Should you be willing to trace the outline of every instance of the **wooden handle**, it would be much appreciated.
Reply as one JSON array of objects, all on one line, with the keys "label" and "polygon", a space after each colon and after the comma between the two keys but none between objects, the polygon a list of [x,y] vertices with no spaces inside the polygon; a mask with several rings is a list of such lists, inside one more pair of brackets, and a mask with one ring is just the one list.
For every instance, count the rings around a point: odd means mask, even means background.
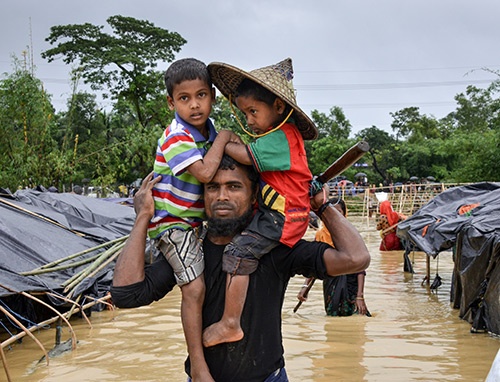
[{"label": "wooden handle", "polygon": [[317,178],[321,183],[325,183],[336,176],[342,173],[360,159],[369,149],[369,144],[365,141],[360,141],[347,150],[344,154],[333,163]]},{"label": "wooden handle", "polygon": [[[314,277],[309,283],[305,291],[306,296],[311,289],[314,284],[314,283],[316,279]],[[299,308],[302,304],[303,301],[299,301],[293,310],[293,313],[295,313]]]}]

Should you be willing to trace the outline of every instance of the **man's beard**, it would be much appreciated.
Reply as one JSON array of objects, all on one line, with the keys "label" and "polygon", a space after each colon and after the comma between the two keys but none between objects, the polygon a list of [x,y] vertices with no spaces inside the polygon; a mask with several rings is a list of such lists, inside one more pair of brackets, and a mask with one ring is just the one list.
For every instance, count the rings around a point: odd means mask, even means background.
[{"label": "man's beard", "polygon": [[223,237],[234,236],[240,233],[247,227],[251,220],[253,215],[253,209],[249,208],[244,214],[239,217],[222,219],[223,218],[208,218],[207,235],[214,237]]}]

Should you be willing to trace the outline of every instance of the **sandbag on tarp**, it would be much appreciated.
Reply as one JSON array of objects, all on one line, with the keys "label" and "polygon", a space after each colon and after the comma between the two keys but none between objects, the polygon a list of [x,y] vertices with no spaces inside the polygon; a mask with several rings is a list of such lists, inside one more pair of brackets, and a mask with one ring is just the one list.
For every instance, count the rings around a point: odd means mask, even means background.
[{"label": "sandbag on tarp", "polygon": [[[470,224],[483,233],[491,232],[500,227],[500,183],[483,182],[475,184],[448,189],[435,197],[410,217],[398,225],[397,236],[406,241],[412,243],[420,250],[431,256],[435,257],[442,251],[451,249],[455,243],[457,235],[465,224]],[[468,210],[467,206],[472,207],[468,212],[460,213]]]},{"label": "sandbag on tarp", "polygon": [[[31,190],[23,190],[15,193],[13,198],[0,198],[0,284],[16,292],[33,291],[60,290],[63,282],[88,265],[34,276],[23,276],[18,273],[34,270],[43,265],[128,234],[132,228],[135,216],[134,208],[74,194],[62,194],[38,192]],[[0,287],[0,298],[12,292]],[[44,219],[31,215],[27,210],[48,218]],[[81,258],[88,257],[97,254],[92,251]],[[105,273],[114,265],[110,265],[99,273]],[[60,226],[52,223],[48,219],[55,220]]]}]

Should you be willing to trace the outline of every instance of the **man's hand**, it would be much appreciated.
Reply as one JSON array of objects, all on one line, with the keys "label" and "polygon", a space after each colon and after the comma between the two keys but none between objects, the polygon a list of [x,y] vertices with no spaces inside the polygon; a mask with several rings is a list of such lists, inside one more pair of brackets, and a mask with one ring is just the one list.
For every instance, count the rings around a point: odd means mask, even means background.
[{"label": "man's hand", "polygon": [[152,196],[152,189],[161,179],[161,175],[160,175],[153,179],[153,171],[143,179],[140,188],[134,197],[134,209],[137,216],[144,215],[151,219],[154,214],[154,200]]},{"label": "man's hand", "polygon": [[113,286],[119,287],[133,284],[144,280],[144,273],[145,251],[147,236],[147,231],[149,222],[154,214],[154,200],[152,194],[152,187],[161,180],[161,175],[153,179],[153,171],[144,178],[139,190],[134,197],[134,208],[136,215],[134,226],[116,263],[113,275]]}]

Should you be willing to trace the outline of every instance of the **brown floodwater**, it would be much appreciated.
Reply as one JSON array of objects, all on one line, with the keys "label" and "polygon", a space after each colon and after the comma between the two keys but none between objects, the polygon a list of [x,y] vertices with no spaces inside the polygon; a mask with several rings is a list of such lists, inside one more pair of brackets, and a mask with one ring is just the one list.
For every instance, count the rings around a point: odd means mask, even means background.
[{"label": "brown floodwater", "polygon": [[[403,273],[402,251],[380,252],[378,248],[380,239],[373,220],[369,221],[360,217],[349,217],[361,233],[372,255],[371,265],[367,272],[364,298],[373,317],[327,317],[324,312],[321,282],[317,282],[308,299],[295,314],[293,310],[297,302],[296,295],[303,282],[302,276],[291,280],[283,307],[283,327],[286,367],[290,380],[322,382],[339,381],[484,381],[500,346],[500,338],[485,334],[470,334],[470,324],[458,318],[458,310],[452,309],[449,300],[452,270],[451,252],[440,253],[439,263],[431,259],[431,282],[437,271],[442,278],[443,284],[436,292],[431,292],[426,284],[421,285],[426,272],[425,255],[418,252],[411,256],[416,274]],[[180,293],[177,289],[162,300],[149,306],[136,309],[92,312],[92,328],[83,320],[74,318],[71,322],[78,338],[78,344],[75,350],[50,359],[50,363],[37,362],[44,354],[30,338],[25,337],[22,342],[5,349],[12,381],[186,381],[183,367],[186,351],[179,315]],[[36,336],[48,350],[54,346],[55,330],[36,331]],[[63,341],[70,337],[66,326],[63,332]],[[5,372],[0,370],[0,382],[6,379]]]}]

